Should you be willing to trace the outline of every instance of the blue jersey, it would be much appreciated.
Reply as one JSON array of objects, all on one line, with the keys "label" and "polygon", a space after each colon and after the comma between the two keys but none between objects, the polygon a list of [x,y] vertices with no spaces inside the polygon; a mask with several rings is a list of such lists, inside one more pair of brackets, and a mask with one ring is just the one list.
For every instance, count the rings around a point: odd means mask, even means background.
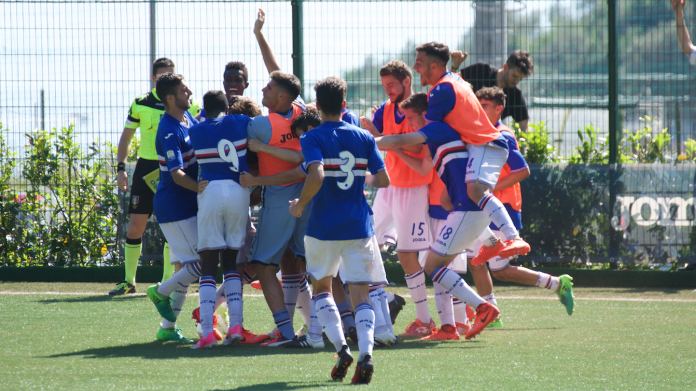
[{"label": "blue jersey", "polygon": [[320,240],[351,240],[367,238],[374,235],[374,230],[370,216],[371,211],[364,194],[365,173],[368,169],[373,175],[386,169],[384,162],[379,152],[373,136],[365,130],[344,122],[324,122],[323,124],[302,135],[300,140],[307,167],[315,163],[322,164],[324,169],[324,179],[322,187],[313,199],[307,228],[306,235]]},{"label": "blue jersey", "polygon": [[[153,209],[159,223],[175,222],[196,216],[197,212],[197,193],[180,186],[173,181],[171,172],[178,169],[182,169],[186,175],[195,180],[199,169],[189,135],[189,128],[170,115],[165,112],[160,120],[156,137],[156,148],[160,170],[160,180],[153,201]],[[199,122],[186,110],[185,117],[191,127]]]},{"label": "blue jersey", "polygon": [[195,151],[197,161],[201,168],[201,178],[208,181],[221,180],[233,180],[238,183],[240,172],[249,171],[246,163],[247,145],[247,128],[250,118],[245,115],[229,115],[221,117],[209,119],[191,128],[189,132],[192,145]]},{"label": "blue jersey", "polygon": [[347,109],[343,109],[341,112],[341,120],[357,127],[361,127],[361,123],[359,117],[352,111]]},{"label": "blue jersey", "polygon": [[467,185],[464,180],[468,161],[468,153],[465,145],[461,139],[460,135],[451,126],[444,122],[434,122],[427,125],[417,132],[421,134],[426,138],[426,143],[431,153],[435,170],[442,180],[445,185],[455,211],[481,211],[478,205],[469,198],[467,194]]}]

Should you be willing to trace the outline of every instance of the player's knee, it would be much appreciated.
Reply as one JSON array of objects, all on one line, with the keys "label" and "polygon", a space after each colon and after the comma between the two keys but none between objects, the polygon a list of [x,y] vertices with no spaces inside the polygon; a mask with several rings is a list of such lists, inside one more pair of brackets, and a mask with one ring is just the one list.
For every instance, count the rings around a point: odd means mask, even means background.
[{"label": "player's knee", "polygon": [[509,268],[505,267],[507,268],[501,270],[495,271],[491,271],[492,276],[498,280],[503,281],[510,281],[511,277],[509,272]]},{"label": "player's knee", "polygon": [[467,194],[471,200],[477,203],[487,194],[489,190],[487,186],[476,182],[467,184]]}]

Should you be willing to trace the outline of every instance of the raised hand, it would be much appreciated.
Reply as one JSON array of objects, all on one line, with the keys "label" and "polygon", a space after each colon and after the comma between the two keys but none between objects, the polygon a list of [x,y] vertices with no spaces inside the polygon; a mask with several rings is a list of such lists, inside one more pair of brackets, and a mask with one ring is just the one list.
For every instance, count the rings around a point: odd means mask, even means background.
[{"label": "raised hand", "polygon": [[256,34],[260,33],[264,24],[265,20],[265,13],[260,7],[257,18],[257,19],[254,26],[254,33]]},{"label": "raised hand", "polygon": [[452,53],[451,51],[452,67],[455,68],[459,68],[464,61],[465,61],[468,56],[468,52],[457,51],[453,51]]}]

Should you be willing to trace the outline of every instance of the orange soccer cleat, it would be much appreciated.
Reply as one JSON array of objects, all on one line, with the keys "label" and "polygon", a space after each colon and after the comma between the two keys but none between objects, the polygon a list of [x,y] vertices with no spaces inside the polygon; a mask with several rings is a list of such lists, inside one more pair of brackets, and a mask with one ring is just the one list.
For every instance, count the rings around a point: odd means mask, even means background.
[{"label": "orange soccer cleat", "polygon": [[482,332],[487,325],[492,322],[499,316],[500,312],[497,307],[496,307],[491,304],[484,302],[477,307],[476,312],[476,316],[475,321],[469,332],[467,332],[465,336],[467,340],[473,338]]},{"label": "orange soccer cleat", "polygon": [[497,256],[498,256],[505,247],[505,244],[499,239],[495,246],[491,247],[481,246],[479,252],[471,261],[472,266],[480,265]]},{"label": "orange soccer cleat", "polygon": [[[224,336],[222,334],[218,329],[218,320],[216,315],[214,313],[213,320],[213,332],[215,336],[218,341],[223,340]],[[200,327],[200,307],[198,307],[192,311],[192,319],[194,319],[196,326],[197,332]],[[201,334],[200,330],[199,332],[199,336]]]},{"label": "orange soccer cleat", "polygon": [[267,334],[256,335],[249,331],[250,330],[243,329],[243,337],[240,343],[241,344],[257,344],[265,341],[266,340],[272,338]]},{"label": "orange soccer cleat", "polygon": [[471,329],[471,325],[467,323],[468,324],[464,324],[456,322],[456,324],[457,330],[460,335],[466,335],[467,332]]},{"label": "orange soccer cleat", "polygon": [[[505,242],[505,247],[501,250],[499,254],[501,258],[506,259],[513,257],[517,255],[526,255],[530,250],[530,245],[521,239],[513,239]],[[473,266],[473,260],[472,263]]]},{"label": "orange soccer cleat", "polygon": [[427,336],[420,339],[421,340],[460,340],[460,335],[457,328],[449,324],[445,324],[439,329],[435,328],[431,334]]},{"label": "orange soccer cleat", "polygon": [[422,322],[417,318],[415,321],[408,325],[403,335],[407,336],[424,337],[429,335],[433,330],[436,327],[435,322],[431,319],[430,323],[428,324]]}]

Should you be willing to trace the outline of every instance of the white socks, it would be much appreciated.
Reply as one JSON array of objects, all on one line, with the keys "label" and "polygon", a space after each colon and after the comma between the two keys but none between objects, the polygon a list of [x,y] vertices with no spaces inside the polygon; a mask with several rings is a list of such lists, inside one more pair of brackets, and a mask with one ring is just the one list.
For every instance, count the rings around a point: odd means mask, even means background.
[{"label": "white socks", "polygon": [[[326,292],[315,295],[314,299],[317,317],[325,332],[328,338],[333,344],[339,353],[343,345],[346,345],[345,337],[341,329],[341,325],[340,316],[333,297],[331,293]],[[371,321],[374,322],[374,316]]]},{"label": "white socks", "polygon": [[305,325],[309,326],[311,322],[311,316],[312,312],[311,308],[312,294],[311,288],[308,283],[305,276],[303,275],[300,281],[300,287],[296,303],[296,309],[300,314],[302,318]]},{"label": "white socks", "polygon": [[[382,308],[379,295],[380,291],[374,290],[369,294],[369,304],[373,311],[373,332],[376,334],[381,334],[389,331],[386,320],[381,310]],[[355,320],[356,328],[359,328],[358,315],[356,310],[355,316]],[[391,323],[390,318],[388,323]],[[358,339],[360,342],[360,335]]]},{"label": "white socks", "polygon": [[501,202],[491,193],[489,193],[480,200],[478,206],[487,214],[490,219],[499,229],[504,235],[506,240],[519,239],[519,234],[516,228],[515,228],[507,211]]},{"label": "white socks", "polygon": [[428,307],[424,270],[422,269],[414,274],[405,276],[405,277],[410,294],[416,308],[416,318],[426,324],[430,323],[431,319]]},{"label": "white socks", "polygon": [[200,262],[192,262],[184,265],[179,271],[172,275],[173,276],[161,283],[157,290],[160,295],[166,296],[170,296],[173,291],[180,288],[188,288],[189,285],[197,280],[201,276],[200,271]]},{"label": "white socks", "polygon": [[434,282],[433,284],[435,292],[435,300],[436,306],[441,323],[441,326],[447,324],[455,326],[454,311],[450,292],[444,287],[440,284]]},{"label": "white socks", "polygon": [[215,303],[216,289],[216,282],[214,276],[201,276],[199,284],[199,300],[202,336],[207,337],[213,330],[213,320]]},{"label": "white socks", "polygon": [[538,280],[536,286],[541,288],[548,289],[556,293],[560,285],[560,278],[552,276],[546,273],[538,272]]},{"label": "white socks", "polygon": [[291,320],[291,324],[293,323],[294,315],[297,301],[300,290],[301,273],[295,273],[293,274],[282,274],[281,278],[282,280],[282,289],[284,294],[285,306],[287,310]]},{"label": "white socks", "polygon": [[374,331],[375,313],[373,307],[367,303],[361,303],[356,307],[355,316],[356,325],[358,337],[358,344],[360,352],[359,354],[358,361],[360,361],[367,355],[372,355],[372,353],[374,342]]},{"label": "white socks", "polygon": [[[181,287],[172,292],[169,298],[172,309],[176,317],[178,317],[182,309],[187,297],[188,286],[184,287]],[[176,326],[176,322],[171,322],[163,318],[162,324],[162,328],[171,328]]]},{"label": "white socks", "polygon": [[229,323],[228,327],[231,329],[237,325],[241,326],[243,322],[243,303],[241,279],[239,274],[235,269],[224,273],[224,287],[225,297],[228,307]]},{"label": "white socks", "polygon": [[460,300],[455,297],[452,297],[452,303],[454,314],[455,323],[468,324],[469,320],[466,313],[466,305]]},{"label": "white socks", "polygon": [[480,297],[483,299],[490,304],[491,304],[497,307],[498,305],[493,292],[491,294],[483,296]]},{"label": "white socks", "polygon": [[450,291],[451,294],[470,306],[475,309],[485,301],[474,291],[471,288],[457,273],[442,266],[433,271],[431,275],[433,282],[437,282]]}]

